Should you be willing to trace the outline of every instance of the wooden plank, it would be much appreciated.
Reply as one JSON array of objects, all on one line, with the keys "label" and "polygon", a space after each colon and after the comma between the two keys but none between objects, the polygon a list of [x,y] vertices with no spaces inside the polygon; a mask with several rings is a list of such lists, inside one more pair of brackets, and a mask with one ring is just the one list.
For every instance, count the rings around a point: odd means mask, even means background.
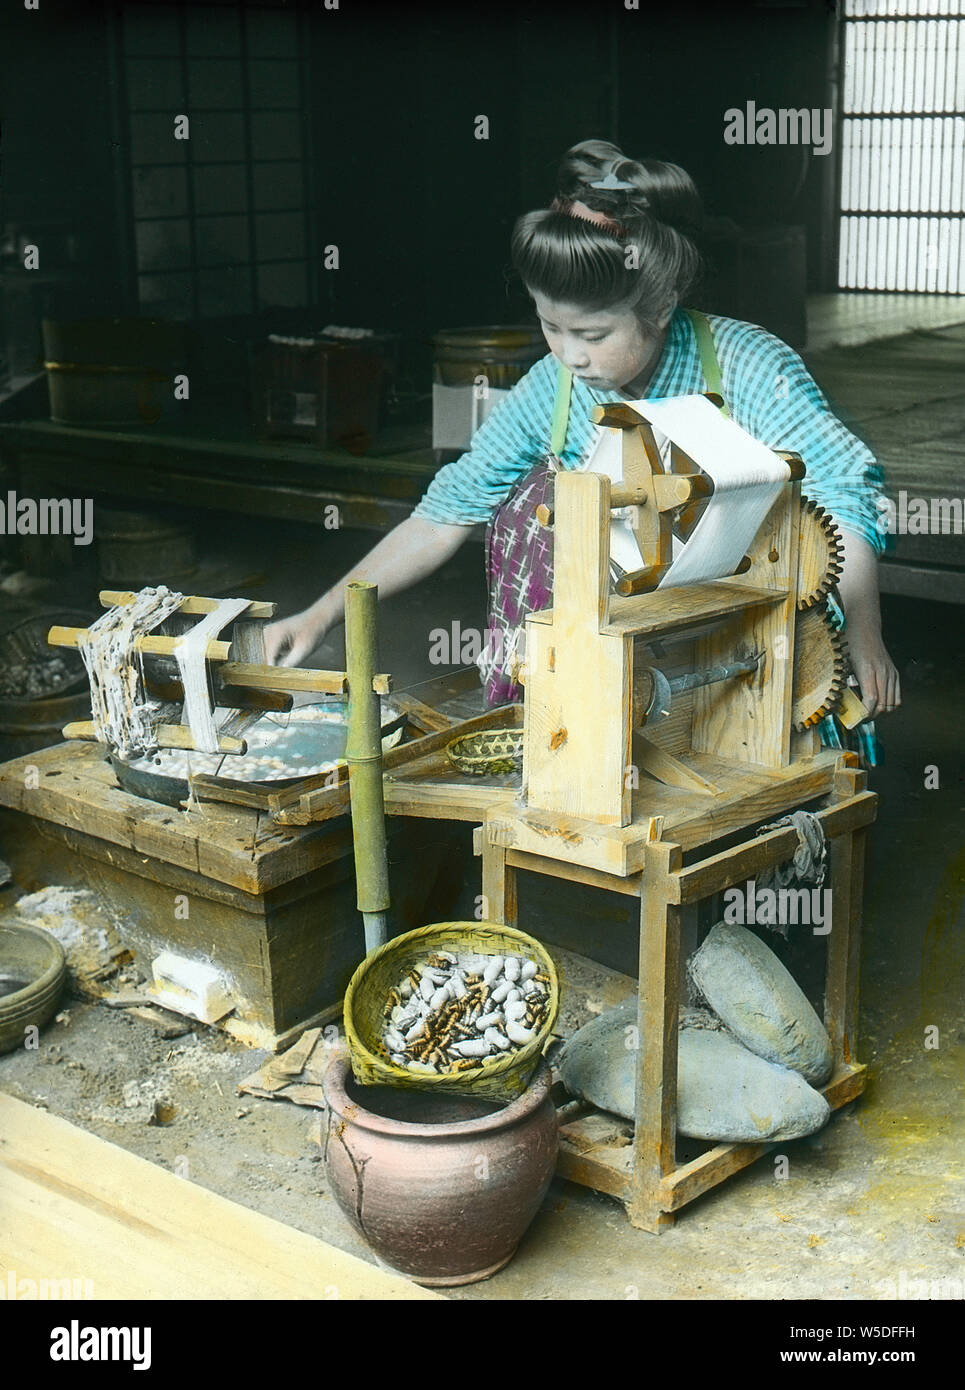
[{"label": "wooden plank", "polygon": [[506,863],[515,867],[569,881],[586,884],[607,891],[616,892],[627,896],[638,897],[641,891],[642,875],[636,874],[629,877],[622,877],[539,855],[506,849]]},{"label": "wooden plank", "polygon": [[438,1299],[433,1293],[174,1174],[53,1116],[0,1093],[0,1167],[5,1218],[0,1229],[0,1279],[6,1285],[9,1270],[19,1279],[82,1279],[90,1281],[89,1297],[96,1299],[259,1299]]},{"label": "wooden plank", "polygon": [[[556,1170],[559,1176],[626,1202],[630,1191],[630,1175],[614,1165],[612,1151],[603,1151],[591,1154],[584,1154],[573,1148],[561,1134]],[[628,1155],[633,1151],[627,1149],[622,1151]]]},{"label": "wooden plank", "polygon": [[516,871],[508,862],[505,850],[484,840],[482,855],[482,891],[484,915],[487,920],[513,927],[518,926],[518,903]]},{"label": "wooden plank", "polygon": [[717,1145],[689,1163],[677,1168],[665,1177],[661,1186],[661,1200],[666,1210],[677,1211],[713,1187],[726,1180],[772,1150],[777,1144],[739,1144],[725,1143]]},{"label": "wooden plank", "polygon": [[[698,901],[731,885],[753,877],[762,870],[792,857],[798,846],[798,837],[792,826],[756,838],[752,841],[708,857],[681,870],[675,880],[675,901],[682,904]],[[847,801],[824,808],[815,812],[828,838],[841,836],[862,825],[869,824],[876,816],[878,799],[875,793],[864,792]]]},{"label": "wooden plank", "polygon": [[606,631],[615,634],[651,637],[670,631],[683,631],[701,624],[760,606],[781,603],[787,598],[787,590],[752,587],[727,580],[718,580],[706,583],[658,589],[648,594],[631,597],[613,596],[610,601]]},{"label": "wooden plank", "polygon": [[831,930],[828,937],[825,997],[825,1020],[837,1065],[846,1065],[856,1060],[856,1039],[860,958],[860,944],[866,829],[860,828],[839,838],[831,848]]},{"label": "wooden plank", "polygon": [[523,769],[524,795],[529,806],[546,814],[578,817],[604,825],[626,825],[632,809],[630,690],[633,645],[627,637],[601,631],[608,602],[609,539],[609,479],[593,473],[559,474],[556,481],[555,504],[556,521],[554,603],[549,623],[527,623],[525,729]]},{"label": "wooden plank", "polygon": [[[159,724],[154,731],[158,747],[197,751],[194,738],[189,727],[184,725]],[[62,731],[64,739],[68,741],[76,740],[99,741],[96,725],[93,721],[75,721],[64,726]],[[224,753],[241,754],[247,752],[247,746],[242,739],[220,734],[217,741],[217,751]]]},{"label": "wooden plank", "polygon": [[797,808],[830,792],[836,753],[826,749],[817,756],[784,769],[757,770],[705,755],[696,755],[691,759],[696,770],[722,788],[719,796],[713,799],[648,782],[635,797],[633,824],[626,827],[604,826],[574,817],[550,816],[547,812],[523,810],[509,800],[490,809],[486,819],[494,841],[509,848],[623,876],[642,870],[649,823],[654,817],[662,817],[666,833],[685,851]]},{"label": "wooden plank", "polygon": [[[220,600],[196,596],[186,596],[177,611],[179,615],[198,616],[215,611]],[[104,589],[99,592],[99,601],[103,607],[108,608],[116,606],[132,606],[137,596],[133,591],[117,591]],[[246,619],[270,619],[275,616],[277,608],[276,603],[251,601],[242,616]]]},{"label": "wooden plank", "polygon": [[415,697],[404,693],[393,696],[393,703],[401,713],[405,713],[413,724],[427,732],[437,732],[451,730],[455,721],[446,714],[434,708]]},{"label": "wooden plank", "polygon": [[673,1217],[662,1209],[662,1182],[675,1166],[677,1090],[678,1017],[680,985],[680,909],[670,902],[671,883],[683,860],[679,846],[656,840],[648,842],[644,878],[645,888],[640,902],[639,979],[637,1030],[636,1105],[631,1186],[627,1206],[628,1218],[633,1226],[656,1233],[672,1225]]},{"label": "wooden plank", "polygon": [[904,563],[885,555],[878,568],[881,593],[891,594],[942,602],[965,603],[965,569],[955,569]]},{"label": "wooden plank", "polygon": [[754,676],[724,681],[697,690],[694,709],[693,748],[746,763],[769,767],[785,767],[790,759],[792,686],[800,524],[800,487],[797,483],[785,486],[757,534],[750,551],[751,566],[746,575],[746,585],[781,595],[779,601],[745,612],[736,620],[703,637],[696,643],[695,664],[699,670],[764,653],[764,659]]}]

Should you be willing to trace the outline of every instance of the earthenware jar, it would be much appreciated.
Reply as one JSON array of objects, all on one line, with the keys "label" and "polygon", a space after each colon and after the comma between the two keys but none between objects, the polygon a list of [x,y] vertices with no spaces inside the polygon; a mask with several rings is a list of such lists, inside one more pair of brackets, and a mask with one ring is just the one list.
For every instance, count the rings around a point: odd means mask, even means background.
[{"label": "earthenware jar", "polygon": [[337,1052],[324,1079],[329,1121],[324,1146],[329,1185],[343,1211],[382,1261],[422,1285],[458,1285],[485,1279],[508,1263],[539,1208],[551,1180],[557,1159],[558,1130],[549,1069],[543,1060],[527,1090],[509,1105],[385,1086],[360,1087],[354,1080],[347,1056]]}]

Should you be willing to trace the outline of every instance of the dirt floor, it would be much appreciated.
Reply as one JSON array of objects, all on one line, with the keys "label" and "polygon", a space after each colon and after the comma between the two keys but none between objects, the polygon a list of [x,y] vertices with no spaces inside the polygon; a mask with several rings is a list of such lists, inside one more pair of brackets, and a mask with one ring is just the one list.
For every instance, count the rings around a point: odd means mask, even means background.
[{"label": "dirt floor", "polygon": [[[965,808],[960,705],[963,608],[886,600],[887,641],[903,672],[905,704],[884,726],[886,761],[872,779],[882,798],[867,879],[859,1057],[872,1067],[872,1083],[864,1099],[836,1114],[820,1134],[781,1147],[789,1162],[785,1178],[771,1155],[685,1210],[671,1230],[658,1238],[631,1229],[618,1202],[557,1180],[514,1261],[493,1279],[450,1293],[458,1299],[856,1299],[892,1297],[901,1280],[947,1281],[944,1296],[961,1297],[965,1278],[965,935],[961,817]],[[161,1038],[148,1023],[75,999],[42,1035],[40,1049],[0,1057],[0,1086],[183,1176],[365,1258],[372,1258],[327,1191],[317,1141],[321,1112],[237,1094],[235,1085],[265,1058],[200,1025],[179,1038]],[[383,665],[396,673],[396,688],[434,673],[426,662],[428,630],[468,611],[481,614],[481,552],[468,545],[443,572],[406,599],[393,600],[383,613]],[[278,528],[279,566],[259,596],[276,598],[289,608],[318,590],[313,555],[329,546],[319,569],[327,571],[363,548],[366,537],[323,537],[307,528]],[[621,935],[583,899],[534,897],[524,904],[523,924],[538,935],[549,914],[569,913],[590,944]],[[157,1101],[174,1105],[169,1124],[155,1123]],[[337,664],[339,638],[323,648],[324,664]],[[938,768],[938,789],[925,789],[928,767]],[[20,890],[15,880],[0,896],[9,905]],[[463,911],[479,886],[466,882]],[[279,575],[303,577],[284,587]]]}]

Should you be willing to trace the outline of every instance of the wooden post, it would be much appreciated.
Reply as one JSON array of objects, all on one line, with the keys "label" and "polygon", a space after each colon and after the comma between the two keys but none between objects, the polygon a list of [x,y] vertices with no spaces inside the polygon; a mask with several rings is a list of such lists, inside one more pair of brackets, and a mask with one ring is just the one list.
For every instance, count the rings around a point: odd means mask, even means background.
[{"label": "wooden post", "polygon": [[682,850],[669,842],[653,841],[647,845],[640,905],[640,921],[636,1099],[633,1168],[627,1212],[631,1225],[657,1234],[673,1224],[674,1216],[662,1209],[661,1182],[675,1167],[678,1025],[680,961],[680,909],[672,905],[670,878],[682,865]]},{"label": "wooden post", "polygon": [[[857,1060],[858,993],[860,966],[860,936],[867,829],[862,827],[837,837],[831,842],[831,927],[827,948],[825,1001],[825,1024],[833,1047],[836,1070]],[[834,783],[834,800],[841,802],[864,790],[867,778],[865,773],[851,764],[852,754],[844,753],[836,767]]]},{"label": "wooden post", "polygon": [[518,915],[516,870],[507,863],[507,852],[505,848],[491,843],[484,827],[482,853],[482,889],[484,916],[486,920],[516,928]]}]

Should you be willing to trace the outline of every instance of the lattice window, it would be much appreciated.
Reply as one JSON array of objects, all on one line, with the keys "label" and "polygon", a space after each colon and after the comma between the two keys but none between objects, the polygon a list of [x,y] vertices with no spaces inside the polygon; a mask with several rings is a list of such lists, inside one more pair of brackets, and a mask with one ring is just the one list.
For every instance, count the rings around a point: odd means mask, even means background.
[{"label": "lattice window", "polygon": [[[122,6],[119,41],[119,65],[124,87],[122,103],[129,154],[129,217],[139,309],[177,318],[248,314],[268,305],[296,306],[312,302],[306,53],[299,13],[234,4],[190,4],[142,3]],[[190,117],[190,139],[174,139],[174,120],[179,113]]]},{"label": "lattice window", "polygon": [[840,288],[965,294],[965,0],[845,0],[843,26],[843,101],[839,283]]}]

